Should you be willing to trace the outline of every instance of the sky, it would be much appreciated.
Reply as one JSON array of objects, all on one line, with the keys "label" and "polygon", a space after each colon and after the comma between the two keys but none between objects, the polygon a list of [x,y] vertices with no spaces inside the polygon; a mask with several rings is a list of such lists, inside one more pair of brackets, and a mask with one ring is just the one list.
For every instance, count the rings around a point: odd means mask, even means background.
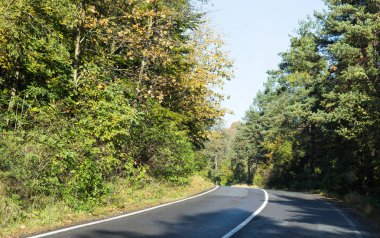
[{"label": "sky", "polygon": [[209,0],[209,3],[204,10],[208,11],[211,19],[212,25],[216,31],[222,35],[226,44],[226,48],[230,53],[231,58],[235,61],[235,78],[227,83],[224,88],[224,94],[230,96],[230,99],[224,102],[223,106],[233,111],[233,115],[226,115],[224,119],[226,127],[229,127],[232,122],[241,120],[252,103],[255,96],[259,90],[263,89],[263,85],[267,78],[266,72],[272,69],[276,69],[281,60],[277,53],[286,51],[289,47],[290,35],[294,35],[300,20],[304,20],[316,10],[319,11],[326,8],[322,0]]}]

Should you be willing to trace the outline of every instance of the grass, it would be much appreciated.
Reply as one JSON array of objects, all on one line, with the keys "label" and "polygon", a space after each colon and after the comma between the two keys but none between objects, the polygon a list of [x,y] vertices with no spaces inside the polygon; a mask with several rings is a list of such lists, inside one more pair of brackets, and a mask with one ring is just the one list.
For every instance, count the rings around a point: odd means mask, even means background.
[{"label": "grass", "polygon": [[232,187],[236,187],[247,188],[253,188],[257,189],[261,188],[256,185],[241,184],[235,184],[233,185],[232,186]]},{"label": "grass", "polygon": [[[212,188],[214,185],[210,182],[199,176],[193,176],[189,185],[183,186],[178,186],[165,182],[153,180],[140,186],[131,186],[127,181],[120,179],[109,185],[110,190],[110,194],[103,198],[101,204],[96,205],[90,209],[73,209],[63,202],[52,199],[46,198],[44,209],[35,208],[23,213],[23,219],[18,219],[6,226],[1,227],[0,233],[0,237],[8,238],[13,237],[19,237],[72,225],[100,219],[107,217],[114,216],[173,201],[193,195]],[[0,210],[1,208],[1,200],[0,202]]]}]

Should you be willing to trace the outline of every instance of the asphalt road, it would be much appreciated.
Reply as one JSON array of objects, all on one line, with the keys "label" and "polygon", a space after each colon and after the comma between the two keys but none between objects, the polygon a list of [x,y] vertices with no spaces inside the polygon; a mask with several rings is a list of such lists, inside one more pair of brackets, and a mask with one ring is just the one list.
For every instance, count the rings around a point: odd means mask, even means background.
[{"label": "asphalt road", "polygon": [[265,209],[253,220],[236,234],[233,238],[261,238],[274,237],[293,238],[297,237],[320,238],[333,238],[337,237],[348,238],[369,238],[376,237],[372,234],[372,229],[367,222],[357,215],[353,213],[340,203],[326,200],[320,196],[302,193],[279,191],[275,191],[267,190],[269,197],[269,202]]},{"label": "asphalt road", "polygon": [[[263,191],[255,189],[227,187],[222,187],[205,195],[179,203],[123,218],[67,231],[45,237],[64,238],[89,238],[170,237],[177,237],[181,238],[194,237],[221,238],[240,224],[255,212],[263,204],[265,199]],[[367,231],[367,227],[350,213],[331,204],[326,202],[317,196],[300,193],[296,193],[276,191],[269,191],[269,202],[263,211],[233,236],[241,238],[264,237],[318,237],[327,238],[334,237],[357,238],[367,238],[371,237]]]}]

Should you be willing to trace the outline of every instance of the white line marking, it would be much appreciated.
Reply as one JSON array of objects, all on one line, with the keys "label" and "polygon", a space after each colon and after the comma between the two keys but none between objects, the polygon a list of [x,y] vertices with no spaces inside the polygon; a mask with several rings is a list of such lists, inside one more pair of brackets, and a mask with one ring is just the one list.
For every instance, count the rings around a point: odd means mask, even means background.
[{"label": "white line marking", "polygon": [[76,229],[93,225],[110,221],[127,217],[142,213],[153,210],[163,207],[186,201],[192,199],[205,195],[214,191],[219,188],[218,184],[217,186],[210,190],[194,196],[168,203],[156,206],[142,210],[125,214],[114,217],[109,218],[92,222],[79,225],[66,228],[53,231],[50,232],[37,235],[28,237],[29,238],[38,238],[56,234]]},{"label": "white line marking", "polygon": [[265,208],[268,202],[269,198],[268,194],[265,190],[261,189],[260,190],[264,192],[265,198],[265,199],[262,205],[251,215],[245,220],[232,230],[221,238],[228,238],[232,236],[237,232],[243,228],[246,225],[255,217]]},{"label": "white line marking", "polygon": [[326,204],[331,207],[344,218],[349,225],[350,225],[357,237],[362,238],[363,238],[362,234],[361,233],[357,228],[354,223],[353,223],[351,219],[350,219],[341,211],[332,204],[331,204],[327,202],[323,199],[320,198],[320,200],[321,200]]}]

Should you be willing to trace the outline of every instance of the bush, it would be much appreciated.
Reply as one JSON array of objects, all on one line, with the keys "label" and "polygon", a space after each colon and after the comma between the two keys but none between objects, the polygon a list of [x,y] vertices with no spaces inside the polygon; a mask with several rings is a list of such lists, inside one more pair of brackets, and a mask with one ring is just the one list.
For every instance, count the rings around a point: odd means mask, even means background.
[{"label": "bush", "polygon": [[79,166],[76,170],[72,170],[71,173],[72,176],[68,179],[66,189],[63,190],[64,197],[66,201],[70,204],[74,206],[78,203],[78,200],[84,202],[93,202],[100,197],[106,193],[103,176],[96,162],[92,161],[90,158],[86,158]]},{"label": "bush", "polygon": [[150,149],[154,150],[153,154],[148,163],[150,172],[156,177],[166,179],[172,182],[181,184],[188,183],[188,178],[195,169],[195,154],[193,150],[192,145],[185,133],[186,132],[181,131],[172,123],[166,123],[162,125],[150,128],[147,134],[150,139]]},{"label": "bush", "polygon": [[0,195],[0,227],[5,227],[10,224],[16,222],[20,220],[25,216],[22,207],[20,206],[20,202],[15,196],[13,199],[5,196]]}]

